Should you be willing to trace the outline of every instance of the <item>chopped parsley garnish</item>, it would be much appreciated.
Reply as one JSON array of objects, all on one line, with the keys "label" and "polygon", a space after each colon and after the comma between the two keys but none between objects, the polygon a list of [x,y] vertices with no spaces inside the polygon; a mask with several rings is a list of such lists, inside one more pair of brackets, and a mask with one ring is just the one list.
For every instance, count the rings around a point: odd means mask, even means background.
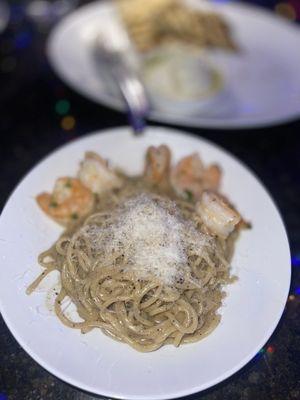
[{"label": "chopped parsley garnish", "polygon": [[72,187],[72,184],[70,180],[69,180],[65,183],[65,187],[70,188]]},{"label": "chopped parsley garnish", "polygon": [[50,207],[52,208],[56,208],[58,205],[59,204],[55,201],[51,201],[50,203]]},{"label": "chopped parsley garnish", "polygon": [[71,217],[73,220],[77,220],[78,218],[78,214],[77,213],[73,213],[72,212]]},{"label": "chopped parsley garnish", "polygon": [[192,192],[188,190],[185,190],[186,196],[188,201],[193,201],[193,197],[194,197]]}]

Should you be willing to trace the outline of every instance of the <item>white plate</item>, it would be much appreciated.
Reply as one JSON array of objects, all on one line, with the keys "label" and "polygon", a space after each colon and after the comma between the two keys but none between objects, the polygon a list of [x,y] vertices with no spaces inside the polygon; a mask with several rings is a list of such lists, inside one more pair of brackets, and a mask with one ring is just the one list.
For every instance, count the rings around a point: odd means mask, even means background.
[{"label": "white plate", "polygon": [[[277,325],[284,308],[290,284],[290,258],[288,241],[282,221],[276,207],[264,188],[246,167],[227,153],[207,141],[165,128],[150,128],[144,136],[134,138],[126,127],[88,136],[67,145],[52,154],[36,166],[22,181],[11,196],[0,218],[0,251],[1,257],[0,280],[0,310],[9,328],[21,345],[39,364],[64,381],[87,391],[107,396],[128,399],[166,399],[179,397],[203,390],[227,378],[246,364],[263,346]],[[116,342],[97,330],[85,335],[64,326],[45,305],[46,292],[33,293],[30,297],[25,294],[25,287],[42,271],[37,262],[37,255],[52,244],[62,230],[40,210],[35,201],[35,196],[43,190],[51,190],[56,178],[60,176],[75,175],[84,152],[91,149],[100,153],[129,173],[139,173],[142,169],[146,146],[165,143],[171,147],[174,160],[197,150],[206,162],[218,162],[224,169],[223,190],[238,207],[242,214],[253,223],[253,229],[243,232],[237,244],[233,264],[233,272],[239,276],[238,282],[228,287],[228,295],[222,308],[222,321],[215,331],[202,341],[177,348],[167,346],[153,353],[142,354],[121,343]]]},{"label": "white plate", "polygon": [[[232,27],[236,40],[242,50],[236,55],[227,55],[221,52],[211,55],[223,73],[227,84],[227,93],[215,106],[210,115],[198,113],[188,116],[185,111],[176,110],[174,113],[153,109],[150,119],[188,126],[219,128],[241,128],[265,126],[287,121],[296,118],[300,115],[300,54],[298,50],[300,43],[300,29],[291,23],[262,9],[234,3],[216,6]],[[50,62],[59,76],[78,92],[95,101],[122,111],[124,106],[118,92],[108,84],[106,74],[96,65],[93,55],[93,42],[100,30],[117,22],[111,2],[102,1],[92,3],[80,8],[59,23],[52,33],[48,45],[48,54]],[[204,3],[200,0],[188,0],[196,6]]]}]

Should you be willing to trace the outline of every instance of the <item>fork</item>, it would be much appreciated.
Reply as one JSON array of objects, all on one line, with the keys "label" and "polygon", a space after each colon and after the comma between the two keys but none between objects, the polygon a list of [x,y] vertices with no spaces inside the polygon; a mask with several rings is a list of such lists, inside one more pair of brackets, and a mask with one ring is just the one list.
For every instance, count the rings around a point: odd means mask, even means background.
[{"label": "fork", "polygon": [[127,41],[121,43],[101,35],[97,38],[97,51],[98,55],[106,67],[117,84],[127,107],[128,120],[133,130],[134,134],[138,135],[142,133],[146,125],[146,120],[149,110],[149,104],[145,89],[138,75],[136,68],[135,69],[128,58],[129,48]]}]

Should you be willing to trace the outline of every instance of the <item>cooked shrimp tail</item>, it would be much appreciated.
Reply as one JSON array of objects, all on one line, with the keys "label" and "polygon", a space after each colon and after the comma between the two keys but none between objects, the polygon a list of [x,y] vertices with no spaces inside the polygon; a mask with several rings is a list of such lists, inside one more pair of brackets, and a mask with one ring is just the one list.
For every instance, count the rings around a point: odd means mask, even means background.
[{"label": "cooked shrimp tail", "polygon": [[52,194],[44,192],[40,194],[36,197],[37,202],[42,210],[49,216],[57,222],[65,226],[85,216],[93,210],[95,199],[93,193],[78,180],[79,179],[64,177],[57,179]]},{"label": "cooked shrimp tail", "polygon": [[203,192],[201,199],[196,205],[196,211],[202,219],[204,225],[208,228],[211,233],[220,237],[221,238],[226,239],[232,231],[233,232],[238,223],[241,221],[241,217],[239,213],[235,210],[226,202],[224,198],[212,192]]}]

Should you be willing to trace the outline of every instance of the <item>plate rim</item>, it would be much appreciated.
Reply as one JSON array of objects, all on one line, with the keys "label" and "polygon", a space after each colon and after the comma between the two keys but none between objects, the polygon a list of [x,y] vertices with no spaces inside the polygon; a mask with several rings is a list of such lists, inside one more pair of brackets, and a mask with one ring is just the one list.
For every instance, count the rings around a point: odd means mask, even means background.
[{"label": "plate rim", "polygon": [[[192,133],[162,126],[152,126],[148,129],[155,131],[163,131],[164,134],[170,135],[187,136],[198,141],[200,145],[203,142],[228,156],[243,167],[246,171],[252,175],[265,193],[275,210],[280,221],[282,230],[287,259],[286,272],[288,275],[288,283],[282,303],[280,309],[278,308],[277,315],[264,337],[250,354],[245,357],[235,366],[218,377],[209,381],[204,384],[172,393],[170,392],[166,395],[153,395],[150,397],[144,394],[136,395],[126,395],[107,390],[102,392],[96,391],[90,386],[79,382],[61,372],[57,369],[50,366],[36,352],[31,350],[29,345],[24,342],[21,334],[13,328],[11,320],[5,310],[0,295],[0,312],[4,321],[10,332],[18,343],[33,360],[51,374],[74,387],[92,394],[101,395],[118,399],[147,400],[166,400],[173,399],[201,392],[218,384],[226,380],[247,365],[270,338],[276,329],[283,315],[286,302],[290,290],[291,280],[291,265],[290,261],[291,257],[289,241],[285,224],[279,209],[273,198],[260,179],[245,163],[229,151],[221,146],[207,139]],[[103,134],[121,134],[129,129],[126,125],[120,127],[97,130],[57,147],[46,155],[39,161],[22,177],[9,196],[0,214],[0,229],[2,224],[2,216],[9,205],[10,201],[14,194],[30,174],[39,168],[42,163],[50,157],[62,151],[76,143],[85,141]]]},{"label": "plate rim", "polygon": [[[59,39],[61,31],[82,16],[83,14],[92,10],[104,9],[112,6],[108,0],[98,1],[82,5],[69,14],[58,23],[50,33],[46,43],[46,53],[49,64],[59,79],[66,84],[79,95],[86,98],[94,103],[102,105],[116,111],[123,113],[125,112],[125,108],[120,100],[104,93],[101,94],[101,99],[84,87],[79,87],[60,66],[57,58],[55,54],[55,46]],[[233,117],[227,118],[200,117],[197,122],[194,118],[187,121],[189,117],[177,117],[176,113],[172,114],[157,110],[152,111],[148,117],[149,121],[165,123],[186,127],[194,127],[221,130],[236,130],[257,129],[285,124],[296,120],[300,118],[300,107],[299,110],[283,116],[281,115],[259,117],[254,120],[248,119],[241,121]],[[220,8],[236,9],[240,12],[246,12],[249,10],[270,19],[292,31],[297,35],[298,34],[300,41],[300,28],[290,21],[284,19],[276,14],[272,14],[269,10],[257,5],[240,3],[231,3],[219,4]]]}]

